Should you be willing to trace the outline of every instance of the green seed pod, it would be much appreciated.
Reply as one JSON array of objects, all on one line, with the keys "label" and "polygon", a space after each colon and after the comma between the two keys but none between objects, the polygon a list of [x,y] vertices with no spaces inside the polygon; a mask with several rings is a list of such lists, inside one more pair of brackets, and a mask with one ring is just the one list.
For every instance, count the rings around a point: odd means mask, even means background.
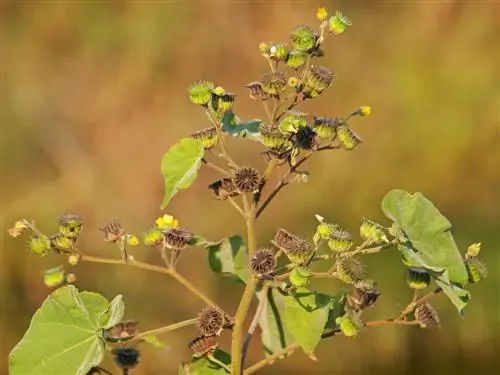
[{"label": "green seed pod", "polygon": [[415,309],[414,313],[415,319],[419,324],[421,328],[428,328],[430,329],[439,327],[440,323],[439,318],[437,313],[431,305],[427,302],[423,302],[418,305]]},{"label": "green seed pod", "polygon": [[329,248],[334,252],[339,253],[349,251],[353,244],[352,235],[346,231],[340,230],[335,230],[330,236],[328,243]]},{"label": "green seed pod", "polygon": [[346,125],[341,125],[337,127],[337,136],[339,141],[346,150],[351,150],[355,148],[356,146],[362,142],[361,138],[349,127]]},{"label": "green seed pod", "polygon": [[307,114],[305,113],[293,111],[287,111],[281,120],[279,126],[279,130],[283,133],[297,133],[300,128],[307,126]]},{"label": "green seed pod", "polygon": [[267,147],[272,148],[278,148],[283,146],[286,144],[291,144],[287,137],[281,133],[277,127],[266,125],[261,125],[260,127],[261,139],[261,143]]},{"label": "green seed pod", "polygon": [[466,259],[474,258],[478,256],[480,252],[481,248],[481,243],[474,243],[469,246],[466,253]]},{"label": "green seed pod", "polygon": [[65,272],[63,266],[60,266],[49,269],[47,269],[44,273],[44,284],[48,287],[52,288],[61,286],[65,281]]},{"label": "green seed pod", "polygon": [[319,138],[332,141],[336,138],[336,128],[343,122],[337,118],[332,119],[323,117],[314,117],[314,127],[313,127],[317,134]]},{"label": "green seed pod", "polygon": [[318,237],[324,240],[329,240],[334,233],[340,230],[340,229],[339,225],[322,222],[317,226],[316,232],[318,235]]},{"label": "green seed pod", "polygon": [[486,265],[476,258],[470,258],[465,261],[465,265],[469,278],[469,282],[476,283],[482,280],[488,276],[488,273]]},{"label": "green seed pod", "polygon": [[63,253],[70,253],[74,250],[75,242],[73,238],[69,238],[59,233],[58,234],[51,236],[50,239],[51,246],[58,252]]},{"label": "green seed pod", "polygon": [[278,61],[285,61],[289,52],[288,47],[286,44],[273,44],[269,49],[269,58]]},{"label": "green seed pod", "polygon": [[287,231],[279,227],[275,236],[274,241],[277,246],[284,251],[290,261],[291,262],[299,266],[302,266],[308,263],[314,251],[312,245],[306,240],[294,235]]},{"label": "green seed pod", "polygon": [[261,81],[263,91],[269,95],[273,96],[277,96],[283,92],[286,88],[287,82],[284,74],[280,72],[269,72],[264,74],[261,78],[260,83]]},{"label": "green seed pod", "polygon": [[76,238],[82,229],[82,221],[79,215],[73,214],[66,214],[59,218],[58,222],[59,226],[59,233],[67,237]]},{"label": "green seed pod", "polygon": [[407,282],[410,288],[417,290],[425,289],[429,284],[431,279],[429,273],[423,268],[419,268],[413,267],[408,269],[407,278]]},{"label": "green seed pod", "polygon": [[206,150],[210,149],[214,147],[218,144],[218,138],[217,131],[215,127],[210,127],[212,128],[206,128],[191,134],[192,137],[199,140],[202,144]]},{"label": "green seed pod", "polygon": [[163,231],[157,228],[152,228],[145,232],[143,236],[143,241],[146,246],[152,246],[152,247],[161,245],[163,241],[164,237],[164,235]]},{"label": "green seed pod", "polygon": [[306,269],[302,267],[295,267],[291,272],[289,276],[289,279],[292,285],[296,287],[304,287],[308,285],[310,280],[311,274],[311,272]]},{"label": "green seed pod", "polygon": [[292,45],[295,50],[302,51],[309,51],[313,49],[319,36],[318,32],[307,26],[301,25],[294,30],[291,34]]},{"label": "green seed pod", "polygon": [[361,320],[356,314],[347,312],[344,316],[336,318],[336,322],[343,334],[347,337],[351,337],[353,338],[357,336],[361,330],[362,327],[364,326]]},{"label": "green seed pod", "polygon": [[321,66],[317,65],[313,65],[305,72],[306,76],[305,75],[306,80],[305,81],[306,89],[309,89],[319,93],[323,92],[326,88],[330,87],[333,81],[334,75],[328,68]]},{"label": "green seed pod", "polygon": [[356,284],[363,280],[365,276],[364,266],[360,261],[355,258],[351,257],[343,257],[338,259],[336,263],[336,269],[337,277],[342,281],[348,284]]},{"label": "green seed pod", "polygon": [[223,113],[232,109],[234,105],[234,101],[236,95],[231,93],[225,93],[222,95],[217,97],[217,108],[220,113]]},{"label": "green seed pod", "polygon": [[214,87],[213,83],[206,81],[201,81],[194,84],[190,87],[188,91],[191,102],[198,105],[205,106],[210,102],[212,95],[212,90]]},{"label": "green seed pod", "polygon": [[29,240],[28,244],[31,251],[37,255],[41,257],[46,255],[47,253],[51,248],[51,243],[49,238],[43,235],[38,235],[34,234]]},{"label": "green seed pod", "polygon": [[387,237],[382,226],[368,219],[364,219],[362,224],[360,228],[360,235],[363,240],[372,243],[389,242]]},{"label": "green seed pod", "polygon": [[337,10],[336,14],[329,19],[329,32],[333,33],[337,35],[344,33],[347,27],[352,25],[352,23],[348,18],[338,11]]},{"label": "green seed pod", "polygon": [[288,67],[295,69],[298,69],[303,66],[306,62],[307,54],[303,51],[295,50],[291,50],[293,51],[290,51],[286,58],[285,63]]},{"label": "green seed pod", "polygon": [[261,101],[267,100],[269,96],[263,89],[262,83],[257,81],[250,83],[244,86],[250,89],[250,98],[254,100]]}]

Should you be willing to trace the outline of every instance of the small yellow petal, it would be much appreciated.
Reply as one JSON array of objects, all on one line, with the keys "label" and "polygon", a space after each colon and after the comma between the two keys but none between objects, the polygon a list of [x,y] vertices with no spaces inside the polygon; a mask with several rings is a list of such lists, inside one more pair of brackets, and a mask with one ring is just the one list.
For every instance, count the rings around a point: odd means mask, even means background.
[{"label": "small yellow petal", "polygon": [[328,17],[328,13],[325,7],[322,7],[318,8],[316,16],[319,21],[324,21]]},{"label": "small yellow petal", "polygon": [[359,109],[360,113],[362,116],[366,116],[370,115],[371,111],[371,107],[369,106],[361,106]]},{"label": "small yellow petal", "polygon": [[133,235],[128,235],[127,238],[127,244],[131,246],[137,246],[139,243],[139,241],[137,237]]},{"label": "small yellow petal", "polygon": [[178,226],[178,220],[174,219],[174,217],[170,215],[165,215],[163,216],[158,218],[155,223],[158,228],[162,229],[166,229],[177,228]]}]

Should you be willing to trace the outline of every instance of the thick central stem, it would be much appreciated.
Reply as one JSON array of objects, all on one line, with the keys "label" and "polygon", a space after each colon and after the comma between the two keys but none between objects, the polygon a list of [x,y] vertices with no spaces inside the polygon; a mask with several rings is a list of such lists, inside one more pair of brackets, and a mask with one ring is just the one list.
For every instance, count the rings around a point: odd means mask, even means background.
[{"label": "thick central stem", "polygon": [[[231,366],[231,375],[241,375],[242,371],[241,359],[242,355],[242,349],[244,329],[243,325],[255,291],[258,281],[254,276],[252,275],[247,284],[236,313],[235,316],[235,322],[233,328],[231,352],[232,361]],[[247,242],[249,257],[256,251],[255,220],[256,212],[254,203],[252,204],[246,224],[247,232]]]}]

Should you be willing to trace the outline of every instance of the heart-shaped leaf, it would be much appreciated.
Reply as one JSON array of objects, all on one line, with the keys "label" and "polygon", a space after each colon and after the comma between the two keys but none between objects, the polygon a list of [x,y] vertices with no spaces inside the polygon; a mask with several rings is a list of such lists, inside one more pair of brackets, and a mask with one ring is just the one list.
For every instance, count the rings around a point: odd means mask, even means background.
[{"label": "heart-shaped leaf", "polygon": [[249,277],[249,268],[248,251],[243,239],[240,235],[234,235],[219,242],[210,244],[206,246],[208,253],[210,267],[215,272],[234,277],[246,283]]}]

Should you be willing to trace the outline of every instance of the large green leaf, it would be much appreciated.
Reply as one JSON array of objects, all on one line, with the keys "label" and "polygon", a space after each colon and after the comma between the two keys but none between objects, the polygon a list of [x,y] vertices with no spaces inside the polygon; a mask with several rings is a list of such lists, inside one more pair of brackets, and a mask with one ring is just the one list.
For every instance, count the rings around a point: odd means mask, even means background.
[{"label": "large green leaf", "polygon": [[165,208],[170,202],[173,197],[179,190],[188,188],[193,183],[197,176],[197,172],[200,167],[204,152],[204,148],[201,142],[193,138],[184,138],[169,149],[162,159],[161,164],[161,169],[165,184],[165,193],[161,208]]},{"label": "large green leaf", "polygon": [[234,235],[218,242],[207,245],[209,263],[212,270],[215,272],[234,277],[241,280],[246,283],[249,277],[249,266],[248,251],[241,236],[239,235]]},{"label": "large green leaf", "polygon": [[259,119],[254,119],[247,122],[242,122],[240,118],[235,115],[232,111],[228,111],[224,113],[222,121],[222,129],[224,132],[236,137],[248,138],[256,141],[260,141],[260,125],[263,121]]},{"label": "large green leaf", "polygon": [[[225,369],[218,364],[209,360],[208,358],[204,357],[194,358],[189,366],[189,375],[227,375],[228,373]],[[230,365],[231,361],[231,358],[229,354],[221,350],[216,350],[213,357],[225,365]],[[187,372],[180,369],[180,374]]]},{"label": "large green leaf", "polygon": [[280,292],[275,289],[269,289],[266,296],[263,297],[260,293],[257,295],[259,299],[263,298],[267,298],[267,303],[265,304],[259,319],[259,324],[261,331],[261,338],[266,356],[271,355],[284,348],[288,345],[294,342],[293,338],[286,328],[283,322],[283,317],[285,306],[285,300],[287,297],[282,295]]},{"label": "large green leaf", "polygon": [[114,299],[111,305],[99,294],[87,292],[79,292],[74,286],[70,285],[58,289],[49,295],[33,317],[28,330],[22,339],[11,352],[9,358],[9,374],[14,375],[67,374],[85,375],[90,368],[100,364],[105,353],[104,342],[102,338],[103,329],[110,323],[121,320],[123,313],[123,304],[120,296]]},{"label": "large green leaf", "polygon": [[338,327],[336,320],[339,317],[344,316],[346,309],[347,295],[347,291],[340,291],[333,297],[331,303],[327,321],[325,325],[325,332],[335,331]]},{"label": "large green leaf", "polygon": [[320,341],[328,318],[332,302],[332,298],[327,295],[310,291],[305,288],[300,288],[292,295],[285,298],[284,322],[287,329],[294,338],[301,346],[306,353],[312,353]]},{"label": "large green leaf", "polygon": [[398,247],[402,254],[404,263],[411,267],[423,267],[427,269],[461,313],[470,297],[468,292],[462,288],[468,281],[468,277],[462,257],[457,248],[451,232],[451,224],[428,199],[420,193],[411,194],[403,190],[392,190],[384,198],[382,202],[382,209],[385,215],[396,224],[396,231],[401,230],[408,241],[404,241]]}]

